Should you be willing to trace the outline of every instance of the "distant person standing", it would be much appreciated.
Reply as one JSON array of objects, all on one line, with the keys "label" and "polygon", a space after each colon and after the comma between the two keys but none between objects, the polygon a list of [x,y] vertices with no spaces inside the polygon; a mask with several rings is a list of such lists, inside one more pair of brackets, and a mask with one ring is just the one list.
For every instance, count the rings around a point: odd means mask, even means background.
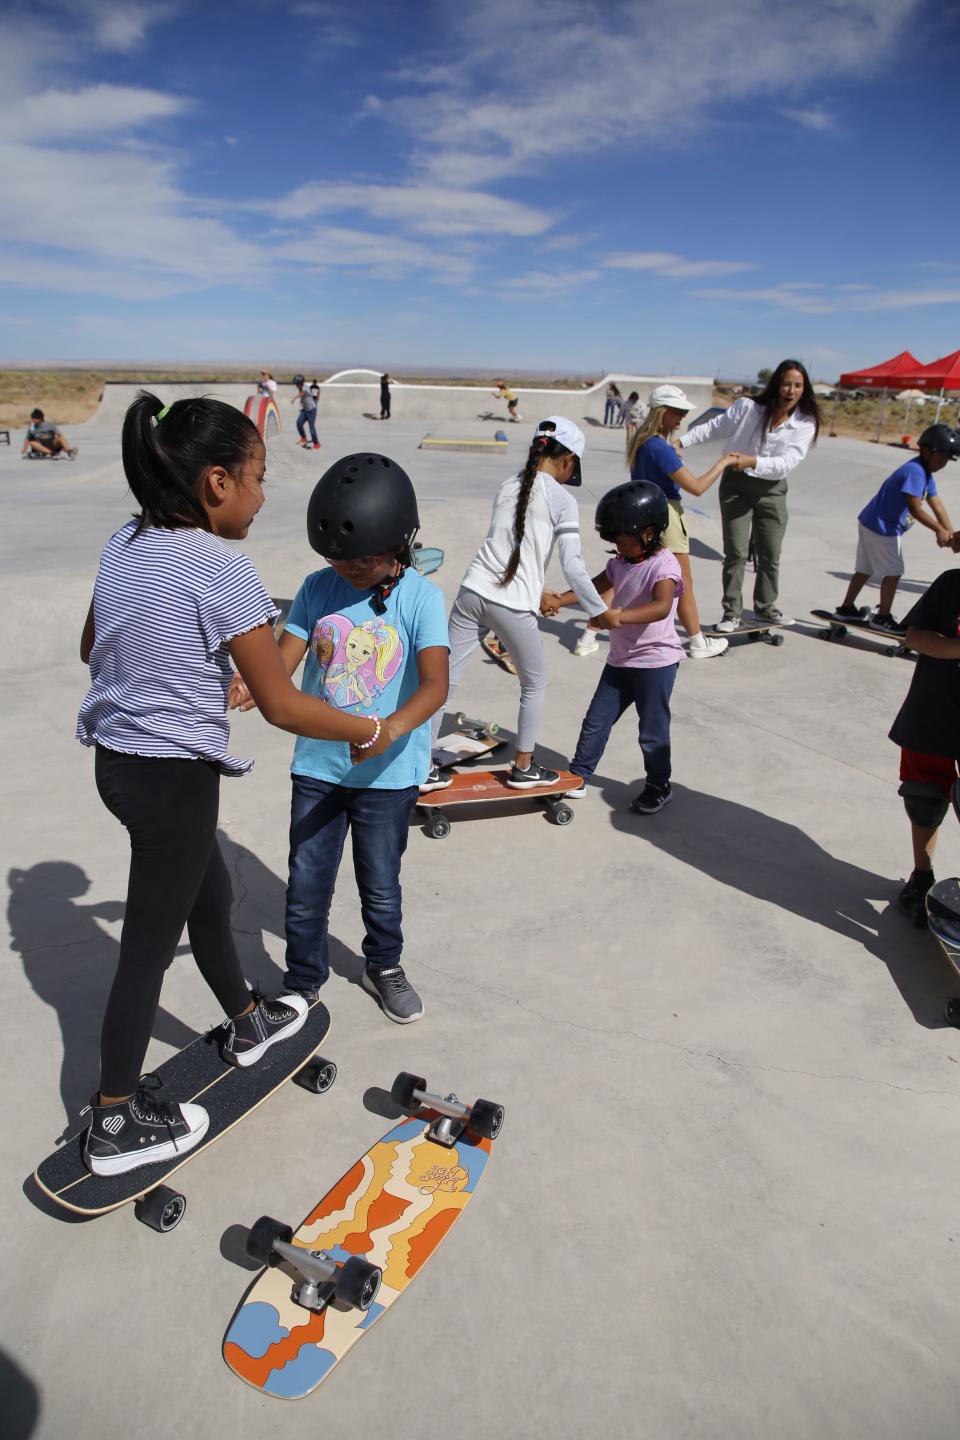
[{"label": "distant person standing", "polygon": [[505,380],[499,379],[494,381],[498,388],[493,393],[496,398],[501,398],[507,400],[508,419],[512,422],[517,422],[521,417],[518,412],[518,396],[506,384]]},{"label": "distant person standing", "polygon": [[78,452],[75,447],[70,447],[66,439],[55,423],[46,419],[42,410],[36,407],[31,413],[30,421],[22,448],[22,457],[27,458],[43,458],[58,459],[64,456],[72,461]]},{"label": "distant person standing", "polygon": [[272,377],[272,373],[265,369],[260,371],[260,378],[257,384],[257,394],[264,398],[271,398],[275,399],[278,387],[276,380]]},{"label": "distant person standing", "polygon": [[320,392],[320,385],[315,376],[311,381],[309,387],[309,392],[317,404],[319,404]]},{"label": "distant person standing", "polygon": [[380,420],[386,420],[391,418],[391,403],[390,386],[393,382],[392,377],[387,373],[383,373],[380,378]]},{"label": "distant person standing", "polygon": [[735,632],[741,624],[743,579],[752,533],[756,543],[757,567],[752,605],[758,618],[781,624],[793,623],[778,607],[780,553],[787,524],[787,477],[802,462],[818,435],[820,422],[818,405],[808,373],[798,360],[782,360],[758,397],[738,397],[724,413],[687,431],[681,440],[682,449],[721,438],[739,459],[724,471],[718,491],[723,535],[723,616],[716,629],[722,632]]},{"label": "distant person standing", "polygon": [[[305,448],[317,449],[321,448],[316,429],[317,402],[306,383],[303,374],[293,376],[292,382],[298,391],[291,399],[291,404],[299,400],[300,410],[297,420],[297,427],[300,438],[298,443]],[[309,427],[311,438],[309,442],[306,437],[306,431]]]},{"label": "distant person standing", "polygon": [[611,382],[606,386],[605,399],[605,406],[603,423],[604,427],[616,425],[619,420],[619,415],[622,403],[621,393],[615,383]]}]

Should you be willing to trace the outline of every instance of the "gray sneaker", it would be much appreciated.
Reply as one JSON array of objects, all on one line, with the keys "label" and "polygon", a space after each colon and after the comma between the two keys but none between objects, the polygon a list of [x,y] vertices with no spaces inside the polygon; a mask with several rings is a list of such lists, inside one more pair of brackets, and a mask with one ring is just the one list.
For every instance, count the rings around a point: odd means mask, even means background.
[{"label": "gray sneaker", "polygon": [[362,977],[363,987],[380,1001],[384,1013],[395,1022],[403,1024],[411,1023],[421,1018],[424,1012],[422,1001],[406,977],[400,965],[388,967],[367,966]]}]

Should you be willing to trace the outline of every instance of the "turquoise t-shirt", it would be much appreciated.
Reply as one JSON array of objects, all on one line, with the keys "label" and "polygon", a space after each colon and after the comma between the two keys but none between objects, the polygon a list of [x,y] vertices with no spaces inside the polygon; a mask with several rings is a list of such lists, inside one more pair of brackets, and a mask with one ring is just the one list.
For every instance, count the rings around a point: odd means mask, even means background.
[{"label": "turquoise t-shirt", "polygon": [[[420,686],[417,658],[420,649],[448,645],[445,605],[440,589],[409,568],[387,599],[384,615],[374,613],[371,590],[358,590],[328,568],[307,576],[292,604],[284,629],[308,642],[301,690],[349,713],[388,716],[401,707]],[[356,788],[404,788],[421,784],[430,768],[430,726],[426,722],[396,741],[385,753],[352,766],[347,743],[298,737],[291,765],[293,773]]]}]

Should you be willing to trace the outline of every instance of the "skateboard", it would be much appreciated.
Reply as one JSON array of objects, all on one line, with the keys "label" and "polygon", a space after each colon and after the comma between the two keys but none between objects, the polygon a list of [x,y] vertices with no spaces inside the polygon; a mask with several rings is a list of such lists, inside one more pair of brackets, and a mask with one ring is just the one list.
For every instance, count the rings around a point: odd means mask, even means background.
[{"label": "skateboard", "polygon": [[436,572],[442,566],[444,559],[444,550],[437,547],[426,547],[416,542],[413,547],[413,566],[421,575],[426,576]]},{"label": "skateboard", "polygon": [[450,807],[464,804],[534,800],[543,804],[553,822],[561,826],[569,825],[574,819],[574,810],[563,798],[572,791],[581,787],[581,777],[562,770],[557,781],[550,785],[520,789],[509,787],[506,782],[508,770],[454,773],[451,785],[443,789],[422,794],[417,802],[417,810],[431,812],[425,817],[427,833],[431,838],[444,838],[450,834],[451,822],[444,812]]},{"label": "skateboard", "polygon": [[827,640],[841,640],[845,638],[849,627],[867,633],[878,639],[883,638],[896,640],[895,644],[886,646],[881,653],[889,657],[897,656],[906,657],[914,654],[905,644],[902,638],[898,638],[885,628],[871,624],[868,612],[858,620],[821,609],[815,609],[810,612],[817,619],[828,622],[828,627],[819,631],[820,638]]},{"label": "skateboard", "polygon": [[715,627],[704,627],[703,632],[707,637],[723,639],[733,642],[740,636],[747,637],[750,642],[761,641],[776,647],[783,645],[784,637],[777,622],[755,619],[742,620],[737,630],[729,632],[721,632]]},{"label": "skateboard", "polygon": [[482,1176],[504,1117],[502,1106],[483,1100],[465,1106],[453,1095],[442,1097],[428,1093],[425,1079],[401,1072],[392,1085],[392,1099],[411,1114],[374,1145],[311,1211],[295,1234],[289,1225],[264,1216],[250,1229],[247,1244],[248,1255],[266,1267],[247,1292],[222,1341],[224,1360],[235,1374],[262,1393],[278,1398],[300,1399],[313,1391],[351,1348],[402,1293],[462,1213]]},{"label": "skateboard", "polygon": [[463,711],[455,715],[455,731],[445,736],[433,755],[433,762],[439,769],[447,769],[459,764],[475,760],[496,750],[507,742],[499,735],[499,725],[468,717]]},{"label": "skateboard", "polygon": [[482,638],[481,643],[483,650],[509,673],[513,675],[517,674],[516,667],[506,648],[492,631],[488,631]]},{"label": "skateboard", "polygon": [[[952,878],[934,883],[926,895],[926,908],[928,928],[934,934],[955,971],[960,972],[960,879]],[[944,1006],[944,1017],[949,1024],[960,1027],[960,998],[949,998]]]},{"label": "skateboard", "polygon": [[320,1001],[311,1005],[306,1022],[295,1035],[271,1047],[257,1064],[239,1069],[221,1060],[217,1044],[219,1025],[162,1064],[155,1073],[170,1097],[200,1102],[209,1113],[209,1127],[202,1142],[182,1155],[114,1176],[91,1175],[82,1158],[87,1126],[41,1163],[33,1177],[42,1192],[61,1207],[88,1216],[103,1214],[134,1200],[136,1217],[152,1229],[166,1233],[181,1221],[187,1204],[184,1195],[164,1183],[181,1167],[199,1155],[290,1078],[318,1095],[330,1088],[336,1077],[336,1065],[315,1054],[330,1030],[330,1015]]}]

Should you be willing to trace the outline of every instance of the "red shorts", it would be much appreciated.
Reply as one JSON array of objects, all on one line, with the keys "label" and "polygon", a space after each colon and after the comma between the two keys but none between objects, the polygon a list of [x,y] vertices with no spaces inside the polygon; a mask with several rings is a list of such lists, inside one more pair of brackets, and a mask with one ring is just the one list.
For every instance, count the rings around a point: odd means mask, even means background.
[{"label": "red shorts", "polygon": [[902,747],[900,763],[900,780],[936,784],[949,799],[953,785],[958,776],[958,760],[954,758],[915,752]]}]

